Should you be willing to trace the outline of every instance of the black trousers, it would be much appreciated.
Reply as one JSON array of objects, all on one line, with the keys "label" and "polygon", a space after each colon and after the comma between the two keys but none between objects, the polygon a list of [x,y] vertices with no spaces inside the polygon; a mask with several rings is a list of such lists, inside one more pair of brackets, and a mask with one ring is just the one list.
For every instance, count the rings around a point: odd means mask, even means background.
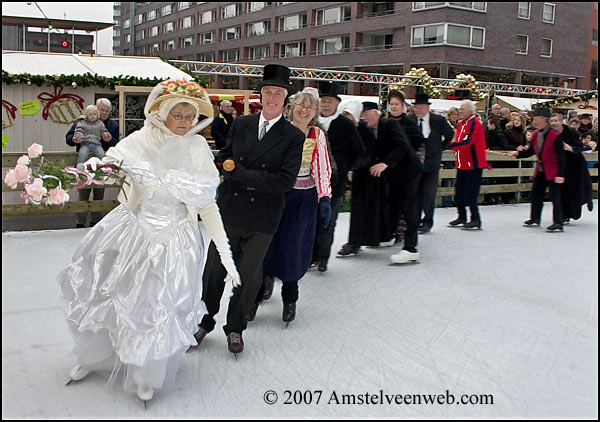
[{"label": "black trousers", "polygon": [[433,226],[433,218],[435,207],[436,195],[438,184],[439,171],[422,173],[419,185],[419,194],[420,222],[428,226]]},{"label": "black trousers", "polygon": [[458,217],[466,221],[467,217],[466,210],[466,206],[470,207],[471,215],[471,220],[476,221],[480,221],[480,217],[478,209],[478,204],[477,199],[479,194],[481,182],[482,169],[476,169],[472,170],[457,170],[455,190],[455,201],[458,211]]},{"label": "black trousers", "polygon": [[400,183],[394,182],[390,183],[391,192],[390,193],[394,206],[390,207],[392,214],[392,221],[398,222],[400,213],[403,213],[406,224],[406,230],[404,240],[404,249],[415,252],[418,242],[419,213],[420,213],[418,197],[418,192],[420,176],[416,176],[409,180]]},{"label": "black trousers", "polygon": [[[227,336],[231,332],[240,333],[247,328],[247,315],[263,282],[263,261],[272,239],[273,235],[259,232],[252,232],[242,228],[225,225],[225,229],[229,240],[234,260],[241,278],[241,286],[233,289],[233,294],[230,298],[227,315],[227,323],[223,328]],[[220,303],[225,287],[226,270],[221,263],[215,244],[211,240],[203,275],[203,299],[207,306],[208,314],[204,316],[200,326],[208,332],[212,331],[216,323],[213,317],[219,312]]]},{"label": "black trousers", "polygon": [[327,228],[323,227],[324,223],[320,216],[317,217],[317,229],[313,252],[313,262],[324,261],[327,263],[329,259],[334,238],[334,232],[337,220],[343,197],[343,195],[336,195],[332,197],[331,206],[332,211],[330,221]]},{"label": "black trousers", "polygon": [[531,203],[531,211],[530,218],[541,222],[541,219],[543,204],[546,188],[549,187],[551,200],[553,205],[553,224],[562,224],[563,220],[562,213],[562,207],[560,195],[560,185],[555,183],[553,180],[546,180],[544,172],[539,171],[533,181]]}]

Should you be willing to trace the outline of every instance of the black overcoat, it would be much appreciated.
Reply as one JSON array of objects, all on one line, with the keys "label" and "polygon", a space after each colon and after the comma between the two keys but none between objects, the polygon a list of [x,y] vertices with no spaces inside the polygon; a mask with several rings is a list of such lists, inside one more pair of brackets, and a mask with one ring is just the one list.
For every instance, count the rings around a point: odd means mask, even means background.
[{"label": "black overcoat", "polygon": [[[454,130],[452,127],[444,117],[430,113],[429,121],[431,132],[429,136],[425,141],[425,160],[423,164],[423,171],[427,173],[438,172],[440,168],[442,152],[448,148],[453,139],[454,134]],[[412,114],[407,117],[408,119],[418,126],[418,121],[416,115]]]},{"label": "black overcoat", "polygon": [[221,163],[228,159],[233,159],[236,164],[235,170],[231,172],[223,172],[224,181],[219,185],[217,202],[223,221],[227,225],[243,228],[249,232],[255,231],[270,234],[276,233],[285,204],[284,194],[293,188],[300,168],[303,146],[305,139],[304,133],[283,118],[279,119],[259,142],[258,137],[259,114],[235,118],[229,133],[227,145],[219,151],[215,159],[215,163]]},{"label": "black overcoat", "polygon": [[587,166],[587,162],[582,154],[583,146],[578,133],[567,125],[563,125],[563,130],[559,137],[564,143],[569,145],[573,148],[572,152],[566,151],[565,181],[561,187],[561,197],[563,217],[578,220],[581,216],[582,206],[588,203],[592,199],[593,191],[592,181]]}]

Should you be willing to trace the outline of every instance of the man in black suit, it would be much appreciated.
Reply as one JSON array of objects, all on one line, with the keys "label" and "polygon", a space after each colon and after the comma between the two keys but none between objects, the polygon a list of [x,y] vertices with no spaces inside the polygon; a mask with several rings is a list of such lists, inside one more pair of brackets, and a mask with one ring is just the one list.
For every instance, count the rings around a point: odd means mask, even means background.
[{"label": "man in black suit", "polygon": [[[285,100],[292,90],[289,80],[290,69],[285,66],[270,64],[264,67],[263,81],[260,85],[263,109],[260,114],[239,117],[235,119],[229,133],[227,144],[217,155],[215,161],[218,167],[222,167],[224,181],[219,185],[217,202],[229,240],[234,259],[241,277],[242,285],[234,289],[229,302],[226,324],[223,328],[227,337],[229,351],[236,354],[244,350],[242,332],[246,329],[248,312],[253,305],[263,281],[262,270],[263,260],[280,221],[285,203],[284,194],[293,188],[300,166],[305,135],[282,117]],[[215,245],[211,241],[203,276],[203,299],[207,306],[208,313],[203,319],[195,336],[199,344],[215,325],[214,317],[218,312],[224,289],[225,270],[220,261]]]},{"label": "man in black suit", "polygon": [[[401,253],[392,256],[393,262],[400,263],[418,260],[419,255],[416,249],[418,233],[418,216],[409,205],[416,200],[416,189],[415,184],[420,171],[420,163],[400,124],[393,119],[382,119],[376,103],[363,101],[363,119],[372,132],[373,138],[370,142],[364,139],[368,151],[367,155],[371,161],[366,175],[360,178],[362,172],[354,172],[353,185],[358,182],[359,186],[353,187],[352,194],[360,194],[362,199],[353,198],[352,205],[349,241],[338,253],[339,257],[356,255],[361,245],[378,246],[380,242],[390,240],[393,235],[399,215],[391,215],[394,209],[403,210],[407,221],[407,231],[404,248]],[[401,201],[399,207],[390,207],[392,201]],[[360,176],[359,181],[355,180],[355,176]]]},{"label": "man in black suit", "polygon": [[425,140],[425,158],[423,164],[423,172],[421,175],[419,186],[419,215],[420,221],[419,232],[423,234],[429,232],[433,225],[433,219],[442,151],[447,149],[454,136],[454,131],[445,118],[434,114],[430,112],[430,104],[428,94],[417,94],[414,106],[414,114],[407,117],[418,126],[421,133]]},{"label": "man in black suit", "polygon": [[234,119],[232,114],[234,109],[230,100],[223,100],[220,105],[220,110],[219,115],[215,117],[211,125],[211,135],[215,142],[215,148],[218,150],[222,149],[226,144],[229,131]]}]

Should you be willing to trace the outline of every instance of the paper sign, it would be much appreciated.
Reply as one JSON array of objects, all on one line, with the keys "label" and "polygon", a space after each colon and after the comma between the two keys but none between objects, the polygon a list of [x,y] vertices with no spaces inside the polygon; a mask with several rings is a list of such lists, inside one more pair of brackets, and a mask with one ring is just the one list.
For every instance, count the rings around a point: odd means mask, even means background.
[{"label": "paper sign", "polygon": [[26,102],[18,103],[19,113],[20,111],[21,116],[29,116],[34,115],[40,112],[40,108],[39,101],[37,100],[32,100]]},{"label": "paper sign", "polygon": [[3,149],[6,148],[7,145],[9,140],[9,136],[4,134],[2,134],[2,147]]}]

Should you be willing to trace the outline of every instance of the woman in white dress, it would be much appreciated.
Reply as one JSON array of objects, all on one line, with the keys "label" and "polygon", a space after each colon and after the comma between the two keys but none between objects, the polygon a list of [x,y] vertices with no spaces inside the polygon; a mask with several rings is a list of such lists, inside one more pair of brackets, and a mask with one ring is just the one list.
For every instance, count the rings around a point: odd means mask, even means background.
[{"label": "woman in white dress", "polygon": [[74,351],[79,363],[71,372],[71,380],[80,380],[93,370],[112,369],[111,383],[124,367],[124,391],[136,392],[143,401],[152,399],[153,390],[172,384],[182,355],[189,347],[197,344],[193,335],[206,310],[202,297],[202,270],[205,257],[204,244],[197,220],[198,213],[218,250],[229,279],[235,287],[240,281],[215,199],[219,179],[211,151],[204,138],[196,133],[211,124],[213,112],[208,96],[199,85],[185,81],[165,81],[155,87],[148,98],[145,109],[146,122],[143,128],[127,137],[108,150],[102,161],[93,158],[84,164],[95,169],[97,165],[120,167],[126,174],[129,183],[119,195],[120,204],[88,232],[74,254],[71,264],[57,276],[64,296],[68,303],[67,320],[74,337]]}]

